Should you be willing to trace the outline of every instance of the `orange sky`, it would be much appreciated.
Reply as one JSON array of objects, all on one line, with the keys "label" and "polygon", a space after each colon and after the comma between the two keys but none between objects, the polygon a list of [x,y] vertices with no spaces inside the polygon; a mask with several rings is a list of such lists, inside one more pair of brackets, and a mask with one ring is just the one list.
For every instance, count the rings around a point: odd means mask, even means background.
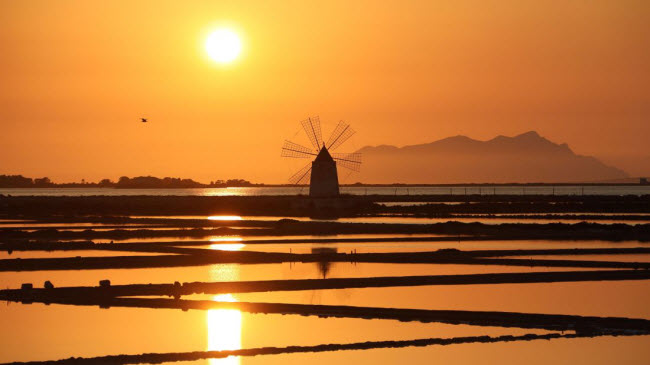
[{"label": "orange sky", "polygon": [[[0,3],[0,173],[47,176],[57,181],[115,179],[121,175],[181,176],[203,181],[238,177],[261,182],[285,182],[291,171],[278,155],[283,139],[294,135],[302,118],[315,114],[332,123],[345,118],[358,132],[352,147],[382,144],[402,145],[428,142],[459,133],[481,140],[533,130],[556,142],[568,142],[576,153],[594,155],[635,175],[650,174],[650,1],[531,1],[517,0],[353,2],[261,1],[87,1],[10,1]],[[208,58],[203,46],[208,33],[221,26],[230,27],[242,36],[243,54],[232,64],[218,65]],[[147,116],[151,123],[138,123],[139,116]]]}]

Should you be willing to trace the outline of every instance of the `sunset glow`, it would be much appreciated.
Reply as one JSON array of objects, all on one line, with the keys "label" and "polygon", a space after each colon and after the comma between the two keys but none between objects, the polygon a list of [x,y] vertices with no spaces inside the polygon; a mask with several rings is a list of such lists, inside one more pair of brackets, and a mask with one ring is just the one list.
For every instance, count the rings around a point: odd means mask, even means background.
[{"label": "sunset glow", "polygon": [[[166,1],[107,5],[94,1],[74,3],[44,2],[38,7],[21,1],[8,2],[2,7],[4,30],[0,76],[2,173],[49,178],[56,182],[114,180],[122,176],[175,176],[205,182],[216,179],[242,178],[253,182],[282,184],[292,172],[276,151],[283,140],[292,137],[301,118],[317,114],[332,125],[343,118],[356,128],[356,147],[385,145],[400,146],[428,143],[460,134],[484,142],[500,135],[514,136],[533,130],[555,143],[567,143],[576,154],[593,156],[634,176],[650,175],[650,153],[646,147],[650,128],[647,97],[650,93],[649,3],[624,1],[586,2],[446,2],[408,1],[402,4],[362,1],[351,7],[348,2],[193,2],[189,4]],[[381,181],[361,175],[354,182],[405,182],[389,175]],[[211,195],[233,195],[241,192],[236,190],[204,190]],[[463,181],[475,180],[466,169],[461,169]],[[80,23],[63,19],[71,13]],[[100,148],[119,142],[119,148]],[[441,179],[417,182],[446,183]],[[140,117],[148,117],[148,122],[139,124]]]},{"label": "sunset glow", "polygon": [[0,290],[0,364],[82,363],[155,363],[196,365],[287,364],[332,365],[400,364],[597,365],[650,363],[650,147],[650,1],[482,0],[316,1],[35,0],[2,2],[0,6]]}]

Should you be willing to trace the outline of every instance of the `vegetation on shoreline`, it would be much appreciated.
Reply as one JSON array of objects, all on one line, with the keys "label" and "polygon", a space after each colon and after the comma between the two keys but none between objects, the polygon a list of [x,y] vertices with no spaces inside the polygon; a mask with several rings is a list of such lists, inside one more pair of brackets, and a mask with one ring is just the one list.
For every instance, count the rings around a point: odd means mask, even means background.
[{"label": "vegetation on shoreline", "polygon": [[[103,179],[98,182],[88,182],[83,179],[79,182],[57,183],[47,177],[37,178],[31,178],[20,175],[0,175],[0,188],[123,188],[134,189],[143,188],[147,189],[184,188],[213,188],[236,187],[305,187],[309,185],[255,183],[242,179],[213,180],[206,184],[190,179],[167,177],[161,178],[150,176],[141,176],[130,178],[126,176],[120,177],[117,182],[107,178]],[[520,182],[500,183],[462,182],[451,184],[447,183],[441,184],[432,183],[410,184],[400,183],[384,184],[364,183],[358,182],[339,185],[351,187],[442,187],[493,187],[516,186],[526,187],[545,186],[633,186],[649,184],[647,178],[630,178],[613,181],[548,183],[538,182],[524,183]]]},{"label": "vegetation on shoreline", "polygon": [[33,179],[19,175],[0,175],[0,188],[131,188],[154,188],[158,189],[171,188],[209,188],[262,186],[265,184],[256,184],[246,180],[240,179],[216,180],[206,184],[189,179],[169,177],[160,178],[151,176],[142,176],[130,178],[126,176],[121,176],[117,182],[107,179],[103,179],[98,182],[88,182],[82,179],[82,182],[58,183],[54,183],[47,177]]}]

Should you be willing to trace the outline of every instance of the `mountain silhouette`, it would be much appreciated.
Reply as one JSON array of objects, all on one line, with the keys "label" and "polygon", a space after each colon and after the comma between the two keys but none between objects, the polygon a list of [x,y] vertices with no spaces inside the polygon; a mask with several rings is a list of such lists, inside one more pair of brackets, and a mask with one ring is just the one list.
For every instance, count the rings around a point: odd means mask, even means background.
[{"label": "mountain silhouette", "polygon": [[629,177],[624,171],[604,164],[594,157],[577,155],[565,144],[557,144],[541,136],[535,130],[512,137],[499,136],[487,141],[478,141],[462,135],[447,138],[430,143],[400,147],[385,145],[364,147],[359,150],[363,155],[364,163],[358,181],[369,183],[472,183],[588,182]]}]

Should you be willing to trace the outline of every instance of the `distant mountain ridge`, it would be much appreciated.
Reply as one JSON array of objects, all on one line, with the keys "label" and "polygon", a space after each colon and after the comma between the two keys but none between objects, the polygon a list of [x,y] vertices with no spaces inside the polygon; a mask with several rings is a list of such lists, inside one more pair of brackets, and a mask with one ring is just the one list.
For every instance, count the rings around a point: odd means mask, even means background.
[{"label": "distant mountain ridge", "polygon": [[533,130],[513,137],[500,135],[487,141],[481,141],[460,135],[443,139],[429,143],[399,147],[387,145],[362,147],[359,151],[363,156],[362,171],[356,180],[368,183],[505,183],[516,182],[587,182],[600,180],[625,178],[629,176],[622,170],[606,165],[594,157],[575,154],[566,143],[557,144],[541,136]]}]

